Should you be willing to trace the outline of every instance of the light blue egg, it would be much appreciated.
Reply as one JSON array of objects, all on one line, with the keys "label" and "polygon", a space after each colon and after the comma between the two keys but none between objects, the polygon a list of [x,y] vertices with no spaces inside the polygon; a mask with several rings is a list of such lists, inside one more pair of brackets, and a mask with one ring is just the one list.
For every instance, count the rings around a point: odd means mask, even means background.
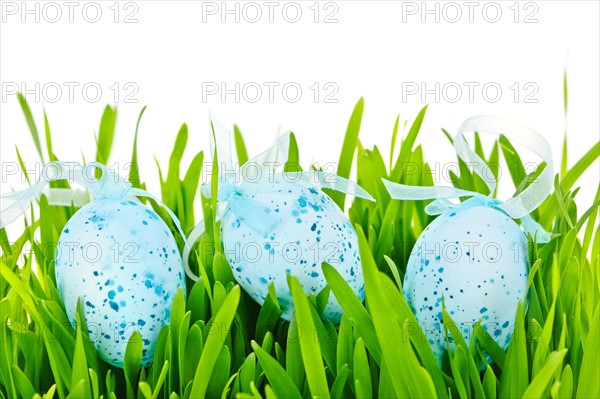
[{"label": "light blue egg", "polygon": [[[426,228],[418,239],[412,252],[407,267],[403,287],[404,294],[426,335],[435,355],[440,362],[446,346],[442,316],[442,295],[446,309],[466,341],[470,343],[475,322],[479,321],[501,348],[507,349],[514,327],[514,321],[519,301],[525,301],[528,270],[527,239],[517,224],[503,212],[489,207],[478,206],[461,210],[451,211],[441,215]],[[451,342],[451,351],[456,346]]]},{"label": "light blue egg", "polygon": [[[361,300],[364,298],[364,283],[360,260],[357,236],[352,224],[337,205],[322,191],[305,183],[299,182],[294,184],[272,184],[271,187],[254,194],[244,194],[281,217],[281,222],[266,238],[259,233],[229,210],[223,215],[221,228],[224,253],[231,267],[235,279],[254,300],[262,305],[268,293],[268,285],[273,282],[279,303],[283,311],[282,318],[289,321],[295,309],[285,274],[297,277],[306,294],[318,294],[327,284],[322,271],[322,261],[331,264],[341,275]],[[334,295],[331,293],[322,317],[336,323],[340,322],[342,310]]]},{"label": "light blue egg", "polygon": [[164,222],[154,211],[138,202],[128,199],[99,199],[88,204],[75,213],[67,223],[59,238],[55,270],[58,289],[65,305],[68,317],[74,326],[77,301],[81,296],[89,336],[94,343],[101,358],[113,365],[122,368],[125,349],[129,338],[135,330],[141,333],[143,344],[142,365],[146,366],[151,363],[155,344],[161,327],[169,322],[171,305],[177,289],[182,286],[185,291],[185,281],[182,260],[172,233]]}]

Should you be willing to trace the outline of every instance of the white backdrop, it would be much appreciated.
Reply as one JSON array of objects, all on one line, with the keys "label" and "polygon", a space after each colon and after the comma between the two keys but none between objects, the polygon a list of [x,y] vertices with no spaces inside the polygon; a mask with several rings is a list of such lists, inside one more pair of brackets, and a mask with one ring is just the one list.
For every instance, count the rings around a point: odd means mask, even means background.
[{"label": "white backdrop", "polygon": [[[24,91],[41,129],[43,125],[43,109],[47,111],[54,141],[54,150],[60,159],[78,161],[95,157],[94,135],[105,103],[117,104],[119,113],[112,162],[129,162],[136,118],[142,105],[149,105],[141,125],[139,148],[142,176],[157,193],[157,175],[154,157],[165,167],[180,123],[189,123],[190,138],[184,164],[200,149],[208,149],[207,119],[209,109],[230,125],[237,122],[245,135],[251,155],[257,153],[280,132],[289,128],[298,134],[302,163],[336,161],[350,112],[361,95],[367,101],[360,138],[367,147],[377,144],[386,154],[396,114],[411,121],[424,104],[430,104],[419,142],[424,145],[426,159],[432,162],[453,160],[452,153],[439,128],[456,129],[465,118],[478,114],[498,114],[522,121],[542,133],[550,142],[558,162],[565,125],[563,110],[563,71],[567,66],[569,79],[569,153],[571,165],[599,139],[600,79],[600,10],[598,1],[395,2],[391,1],[202,2],[196,1],[119,1],[28,2],[2,0],[0,35],[0,125],[4,191],[25,186],[20,177],[7,174],[4,165],[16,162],[16,145],[28,165],[39,160],[14,93]],[[585,175],[584,204],[587,208],[599,182],[598,163]]]}]

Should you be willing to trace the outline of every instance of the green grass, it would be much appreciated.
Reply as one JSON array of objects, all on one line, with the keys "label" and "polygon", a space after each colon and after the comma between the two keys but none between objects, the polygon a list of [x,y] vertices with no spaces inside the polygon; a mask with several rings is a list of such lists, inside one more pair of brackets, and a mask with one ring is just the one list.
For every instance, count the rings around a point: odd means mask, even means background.
[{"label": "green grass", "polygon": [[[292,324],[278,318],[282,311],[273,290],[261,308],[237,286],[223,254],[210,249],[220,242],[218,226],[214,218],[215,200],[201,199],[198,190],[205,154],[197,152],[189,165],[181,165],[189,131],[185,123],[180,129],[166,170],[160,167],[161,199],[179,218],[186,234],[195,226],[194,204],[201,201],[206,230],[197,246],[198,256],[192,258],[192,270],[202,278],[195,282],[187,280],[187,300],[180,291],[172,306],[170,325],[161,330],[151,367],[140,369],[142,343],[134,333],[126,349],[124,370],[109,366],[98,357],[84,324],[72,329],[56,287],[51,250],[74,208],[49,206],[43,197],[39,202],[39,212],[31,211],[19,237],[8,237],[5,229],[0,230],[2,248],[0,317],[2,332],[0,344],[0,397],[133,397],[146,398],[209,397],[268,398],[349,397],[480,397],[518,397],[585,398],[600,397],[598,360],[600,356],[600,230],[598,224],[599,188],[592,204],[576,203],[576,196],[579,177],[600,157],[600,143],[596,143],[586,155],[569,167],[565,157],[555,179],[555,192],[532,214],[554,237],[544,246],[530,242],[529,307],[519,307],[514,335],[506,353],[500,349],[483,328],[476,326],[471,343],[454,336],[458,349],[439,366],[400,289],[412,244],[433,218],[425,213],[426,201],[392,201],[381,183],[381,178],[412,185],[434,185],[429,173],[408,174],[402,167],[410,162],[429,171],[423,148],[416,140],[426,111],[425,107],[405,130],[398,117],[390,134],[392,147],[389,155],[362,146],[358,136],[364,107],[362,98],[352,113],[340,155],[340,174],[346,178],[355,166],[359,183],[377,199],[377,203],[355,198],[347,212],[358,233],[366,293],[366,305],[361,303],[334,268],[323,263],[323,272],[330,286],[316,296],[305,296],[296,278],[288,280],[297,309]],[[487,156],[477,135],[474,147],[485,160],[495,165],[501,157],[509,164],[515,190],[521,191],[536,175],[526,176],[518,152],[504,137],[495,143]],[[106,106],[98,129],[96,161],[109,162],[116,124],[117,110]],[[53,160],[50,129],[44,114],[45,150],[35,120],[24,98],[18,97],[41,160]],[[331,292],[336,295],[345,311],[340,326],[319,317]],[[461,163],[456,185],[464,189],[483,189],[483,183]],[[243,163],[248,157],[242,133],[236,125],[234,132],[236,154]],[[136,187],[142,187],[146,169],[134,168],[129,177]],[[289,157],[297,160],[300,141],[293,137]],[[137,166],[138,121],[131,159]],[[346,198],[337,192],[331,196],[343,208]],[[165,210],[147,201],[169,223]],[[229,334],[210,333],[215,325]],[[32,251],[21,254],[25,242]],[[450,325],[449,315],[444,313],[445,325]]]}]

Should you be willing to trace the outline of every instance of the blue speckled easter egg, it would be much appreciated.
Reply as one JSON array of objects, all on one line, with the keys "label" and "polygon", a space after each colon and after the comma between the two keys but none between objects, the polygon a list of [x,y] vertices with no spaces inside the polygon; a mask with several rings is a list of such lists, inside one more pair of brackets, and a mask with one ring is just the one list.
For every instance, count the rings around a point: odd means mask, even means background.
[{"label": "blue speckled easter egg", "polygon": [[114,366],[123,367],[123,359],[128,339],[134,331],[139,331],[143,340],[143,351],[142,364],[146,366],[151,363],[155,344],[162,326],[169,323],[171,305],[177,289],[185,286],[183,266],[180,254],[172,233],[164,222],[154,211],[138,202],[128,199],[98,199],[86,205],[73,215],[64,228],[59,238],[55,270],[58,289],[64,302],[69,319],[74,326],[77,300],[81,297],[90,339],[94,342],[101,358]]},{"label": "blue speckled easter egg", "polygon": [[[252,298],[262,305],[268,293],[268,285],[273,281],[279,303],[283,311],[282,318],[289,321],[294,309],[291,295],[286,278],[286,273],[298,278],[306,294],[318,294],[327,284],[321,268],[322,262],[332,264],[362,301],[364,297],[364,283],[360,260],[357,236],[354,228],[338,206],[322,191],[305,183],[300,182],[293,184],[272,184],[270,189],[261,189],[259,193],[242,194],[261,204],[281,217],[281,223],[265,238],[231,211],[227,211],[223,216],[221,228],[224,253],[229,262],[235,279]],[[340,322],[342,310],[334,295],[330,293],[329,301],[322,316],[335,323]]]},{"label": "blue speckled easter egg", "polygon": [[[506,349],[511,339],[518,302],[525,301],[528,267],[526,236],[512,219],[499,210],[483,206],[447,212],[436,219],[426,228],[418,239],[408,262],[403,289],[405,296],[427,337],[436,357],[441,361],[446,345],[442,317],[442,296],[447,311],[467,342],[470,342],[475,322],[479,321],[501,348]],[[451,350],[455,347],[451,340]]]}]

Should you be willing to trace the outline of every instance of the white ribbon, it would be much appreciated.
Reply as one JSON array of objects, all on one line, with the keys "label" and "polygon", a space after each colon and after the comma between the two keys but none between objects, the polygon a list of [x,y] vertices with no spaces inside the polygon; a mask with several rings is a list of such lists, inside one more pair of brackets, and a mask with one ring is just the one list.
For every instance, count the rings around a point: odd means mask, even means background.
[{"label": "white ribbon", "polygon": [[[429,186],[425,187],[411,186],[396,183],[383,179],[384,184],[392,198],[402,200],[422,200],[435,199],[426,208],[426,212],[431,215],[440,214],[450,209],[459,207],[464,208],[479,205],[489,206],[500,210],[515,219],[521,219],[525,232],[533,235],[537,242],[548,242],[551,235],[528,215],[539,206],[549,195],[553,186],[553,165],[551,149],[547,141],[533,129],[516,122],[496,116],[476,116],[465,121],[459,129],[454,140],[454,147],[458,157],[472,166],[474,172],[485,181],[490,193],[486,198],[480,193],[447,186]],[[464,137],[464,132],[483,132],[498,135],[502,134],[512,141],[520,144],[537,154],[546,164],[543,170],[529,186],[517,195],[504,202],[492,198],[496,185],[495,179],[491,180],[484,178],[484,172],[486,164],[467,143]],[[477,197],[459,204],[454,204],[446,200],[461,197]]]},{"label": "white ribbon", "polygon": [[[7,226],[28,210],[32,202],[40,198],[43,193],[47,195],[49,205],[58,206],[75,206],[79,207],[87,203],[90,198],[97,199],[107,198],[117,200],[124,198],[146,197],[156,201],[158,205],[166,210],[184,240],[184,247],[187,248],[187,241],[178,219],[173,212],[156,197],[141,189],[133,188],[131,183],[102,164],[95,162],[83,166],[78,163],[67,163],[55,161],[45,165],[36,183],[25,190],[0,196],[1,201],[0,216],[0,228]],[[48,183],[59,180],[67,180],[83,187],[86,191],[72,189],[56,188],[44,190]],[[98,179],[94,176],[95,169],[99,169],[102,173]]]}]

